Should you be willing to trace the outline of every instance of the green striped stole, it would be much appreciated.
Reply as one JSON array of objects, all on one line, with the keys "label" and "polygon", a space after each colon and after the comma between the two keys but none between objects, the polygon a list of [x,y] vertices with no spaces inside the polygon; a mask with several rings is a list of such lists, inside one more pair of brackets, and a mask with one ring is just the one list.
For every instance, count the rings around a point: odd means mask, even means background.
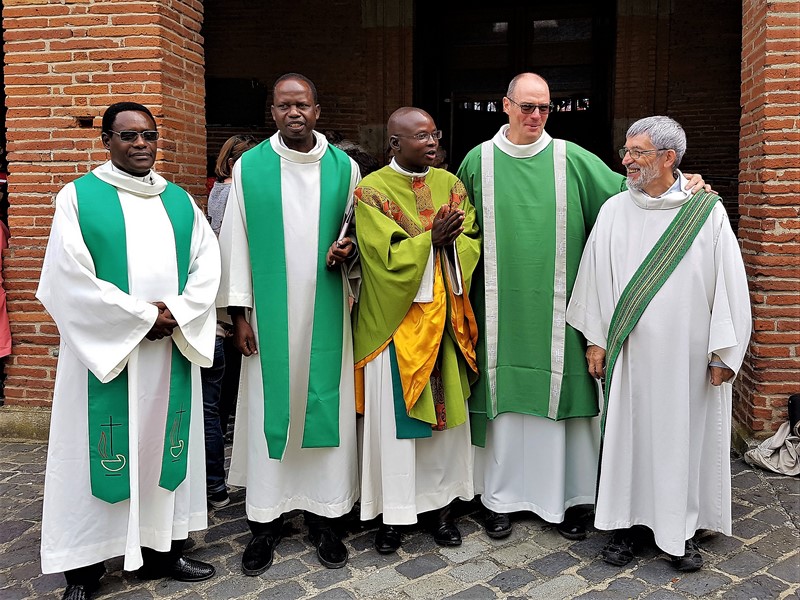
[{"label": "green striped stole", "polygon": [[616,361],[625,341],[635,326],[651,300],[667,280],[685,255],[719,199],[716,195],[700,191],[681,207],[677,214],[646,257],[624,289],[613,313],[607,337],[606,376],[604,387],[604,407],[601,422],[601,432],[604,436],[611,385]]},{"label": "green striped stole", "polygon": [[[130,484],[128,366],[110,382],[104,383],[88,371],[88,425],[90,475],[92,495],[111,504],[130,498]],[[116,188],[90,173],[75,181],[80,229],[93,261],[97,278],[113,284],[125,293],[129,293],[127,250],[124,215]],[[191,364],[172,343],[169,397],[159,486],[173,492],[186,477],[189,429],[191,414]],[[160,197],[172,225],[175,238],[179,294],[183,292],[188,276],[194,215],[192,203],[186,192],[177,185],[170,183]]]}]

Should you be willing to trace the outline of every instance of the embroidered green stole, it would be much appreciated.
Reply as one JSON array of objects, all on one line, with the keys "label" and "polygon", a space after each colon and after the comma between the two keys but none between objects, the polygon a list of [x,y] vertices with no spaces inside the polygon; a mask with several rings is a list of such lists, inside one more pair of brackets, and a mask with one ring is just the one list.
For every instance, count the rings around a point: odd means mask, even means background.
[{"label": "embroidered green stole", "polygon": [[613,313],[607,338],[606,375],[604,386],[604,407],[601,423],[601,433],[604,434],[612,379],[615,364],[624,342],[635,326],[651,300],[667,280],[683,258],[719,199],[716,195],[701,191],[684,204],[637,270],[623,291]]},{"label": "embroidered green stole", "polygon": [[[272,148],[269,139],[242,155],[242,184],[250,254],[259,343],[258,349],[263,383],[264,411],[264,430],[270,459],[282,460],[288,439],[290,407],[290,377],[287,282],[281,179],[281,158]],[[349,196],[351,173],[350,161],[345,153],[329,145],[320,162],[320,204],[313,325],[307,401],[302,444],[303,448],[335,447],[339,446],[339,391],[342,363],[344,287],[340,269],[331,270],[326,267],[326,254],[332,242],[336,239]]]},{"label": "embroidered green stole", "polygon": [[[88,422],[90,477],[93,496],[110,503],[115,503],[130,498],[130,485],[128,372],[127,367],[109,383],[103,383],[89,371],[88,376]],[[75,181],[79,222],[83,237],[94,263],[96,276],[116,286],[125,293],[129,293],[126,235],[124,217],[116,188],[90,173]],[[191,364],[172,343],[170,387],[159,487],[172,491],[186,478],[191,401]],[[173,227],[177,257],[178,293],[182,293],[188,277],[194,214],[190,199],[179,186],[169,183],[160,197]]]}]

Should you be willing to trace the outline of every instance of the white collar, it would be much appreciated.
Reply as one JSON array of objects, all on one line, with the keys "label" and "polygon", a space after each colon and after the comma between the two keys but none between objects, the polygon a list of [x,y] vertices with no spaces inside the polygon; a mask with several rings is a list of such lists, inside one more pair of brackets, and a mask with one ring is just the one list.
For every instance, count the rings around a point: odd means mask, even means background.
[{"label": "white collar", "polygon": [[109,160],[92,171],[101,180],[117,188],[122,189],[135,195],[145,197],[158,196],[166,189],[167,181],[151,169],[149,173],[142,177],[132,175],[119,169]]},{"label": "white collar", "polygon": [[430,167],[426,167],[424,171],[419,173],[415,173],[408,170],[403,167],[397,162],[395,157],[392,157],[389,166],[394,170],[402,175],[409,177],[425,177],[430,171]]},{"label": "white collar", "polygon": [[288,148],[281,137],[280,132],[276,132],[270,139],[270,143],[274,151],[283,158],[291,162],[300,163],[310,163],[317,162],[321,159],[328,147],[328,141],[324,136],[315,131],[311,131],[315,139],[315,146],[308,152],[301,152]]},{"label": "white collar", "polygon": [[505,123],[495,135],[492,140],[495,146],[503,152],[513,158],[529,158],[545,150],[552,140],[552,137],[544,130],[539,139],[530,144],[519,145],[512,142],[507,138],[507,133],[509,129],[509,125]]},{"label": "white collar", "polygon": [[150,171],[144,175],[136,175],[127,172],[119,168],[111,162],[111,167],[114,172],[125,177],[130,177],[137,180],[147,184],[152,184],[153,180]]},{"label": "white collar", "polygon": [[688,182],[684,175],[677,170],[678,176],[671,187],[657,197],[652,197],[642,191],[635,189],[629,189],[630,196],[636,205],[642,208],[652,210],[665,210],[677,208],[685,203],[693,194],[685,188]]}]

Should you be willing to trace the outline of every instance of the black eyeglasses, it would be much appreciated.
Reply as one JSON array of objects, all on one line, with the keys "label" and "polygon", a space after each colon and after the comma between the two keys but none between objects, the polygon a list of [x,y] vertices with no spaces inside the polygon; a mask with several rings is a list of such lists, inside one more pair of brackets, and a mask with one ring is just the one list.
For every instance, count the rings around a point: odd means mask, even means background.
[{"label": "black eyeglasses", "polygon": [[148,130],[140,132],[129,130],[118,132],[113,130],[109,130],[109,133],[118,135],[121,141],[129,143],[135,141],[140,135],[145,142],[156,142],[159,138],[159,132],[154,130]]},{"label": "black eyeglasses", "polygon": [[626,154],[630,154],[631,158],[635,160],[639,159],[643,155],[669,150],[669,148],[664,148],[648,150],[631,149],[624,147],[618,150],[618,153],[621,159],[624,159]]},{"label": "black eyeglasses", "polygon": [[435,140],[440,140],[444,133],[440,130],[436,130],[432,132],[422,132],[412,135],[408,136],[397,134],[394,135],[394,137],[399,137],[412,138],[418,141],[422,142],[426,142],[429,138]]},{"label": "black eyeglasses", "polygon": [[523,103],[521,104],[515,101],[511,97],[506,96],[510,102],[517,106],[523,114],[532,114],[535,110],[539,110],[540,115],[546,115],[553,110],[554,106],[552,103],[548,104],[535,104]]}]

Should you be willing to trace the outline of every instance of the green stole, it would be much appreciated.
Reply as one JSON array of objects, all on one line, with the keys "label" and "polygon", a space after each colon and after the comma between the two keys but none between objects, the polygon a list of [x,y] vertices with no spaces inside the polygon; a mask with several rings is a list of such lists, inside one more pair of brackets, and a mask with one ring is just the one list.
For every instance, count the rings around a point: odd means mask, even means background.
[{"label": "green stole", "polygon": [[[88,421],[90,476],[92,495],[111,504],[130,498],[128,366],[109,383],[102,383],[92,372],[88,371]],[[97,277],[116,286],[125,293],[129,293],[126,235],[124,217],[116,188],[90,173],[74,181],[77,194],[79,224],[84,240],[93,260]],[[191,364],[172,343],[172,352],[169,399],[167,414],[173,417],[166,422],[161,474],[158,486],[173,491],[186,478],[189,429],[191,413]],[[177,256],[178,294],[182,293],[188,277],[194,214],[191,202],[183,189],[170,182],[160,196],[173,228]]]},{"label": "green stole", "polygon": [[[287,282],[281,180],[281,160],[268,139],[242,156],[242,185],[249,244],[264,399],[264,430],[270,459],[282,460],[288,439],[290,407],[290,379]],[[327,269],[326,256],[330,245],[337,237],[350,192],[351,164],[346,154],[330,145],[320,161],[320,206],[317,257],[317,272],[307,401],[302,448],[338,447],[339,443],[339,391],[342,363],[344,287],[340,269]]]},{"label": "green stole", "polygon": [[704,192],[700,192],[684,204],[637,270],[623,291],[613,313],[607,337],[606,378],[604,385],[604,407],[601,423],[601,434],[604,435],[611,385],[615,364],[624,342],[635,326],[651,300],[667,280],[685,255],[719,199],[716,195]]},{"label": "green stole", "polygon": [[[387,346],[389,353],[392,382],[393,403],[395,416],[396,435],[396,439],[414,439],[432,437],[432,431],[431,423],[410,416],[406,408],[402,385],[402,381],[399,369],[394,341]],[[433,417],[434,425],[436,419],[435,414]]]}]

